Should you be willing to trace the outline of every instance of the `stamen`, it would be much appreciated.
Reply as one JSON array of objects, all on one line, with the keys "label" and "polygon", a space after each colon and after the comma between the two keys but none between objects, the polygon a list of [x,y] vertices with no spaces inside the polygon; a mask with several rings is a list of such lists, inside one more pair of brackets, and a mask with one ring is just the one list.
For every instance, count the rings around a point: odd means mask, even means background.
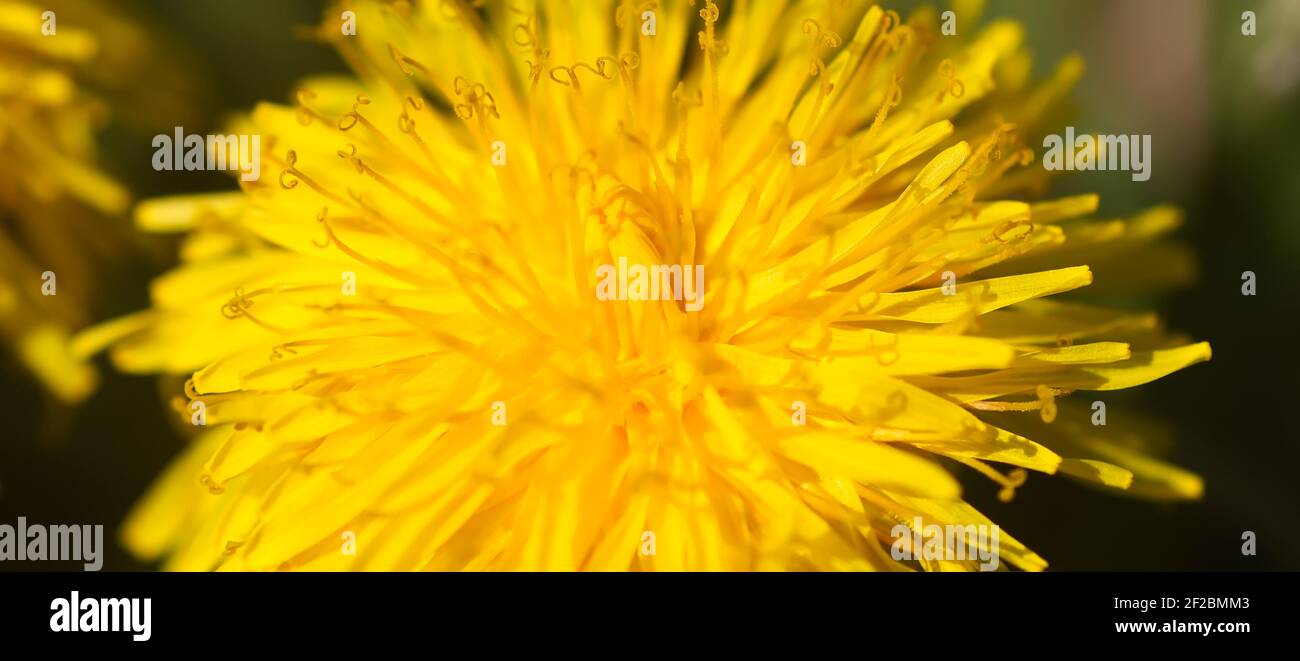
[{"label": "stamen", "polygon": [[715,32],[715,27],[720,15],[720,10],[714,0],[706,0],[705,6],[699,11],[699,15],[705,24],[705,30],[699,32],[698,37],[701,48],[709,57],[718,57],[726,55],[730,50],[724,41],[716,39]]},{"label": "stamen", "polygon": [[275,362],[283,359],[285,353],[297,355],[297,351],[291,348],[291,345],[300,344],[298,343],[287,343],[278,345],[272,347],[270,357],[267,359],[271,362]]},{"label": "stamen", "polygon": [[[299,184],[298,178],[300,173],[296,170],[297,155],[295,150],[289,150],[286,157],[287,162],[289,166],[280,173],[278,180],[281,187],[286,190],[291,190]],[[286,176],[294,177],[286,182]]]},{"label": "stamen", "polygon": [[550,61],[550,49],[542,49],[534,54],[539,59],[536,63],[529,59],[524,60],[529,67],[529,78],[534,88],[539,81],[547,63]]},{"label": "stamen", "polygon": [[511,33],[512,42],[523,50],[535,52],[539,42],[536,30],[536,14],[513,7],[509,7],[509,12],[523,17],[523,22],[515,25]]},{"label": "stamen", "polygon": [[[870,346],[869,355],[873,356],[881,366],[889,366],[895,363],[900,359],[900,355],[897,349],[899,341],[898,336],[891,334],[892,342],[877,347],[875,333],[868,334],[868,341]],[[881,357],[888,354],[893,357],[887,360]],[[882,350],[888,351],[890,353],[882,353]]]},{"label": "stamen", "polygon": [[882,40],[885,49],[891,53],[898,52],[913,36],[913,30],[908,26],[900,26],[885,35]]},{"label": "stamen", "polygon": [[400,52],[395,45],[390,42],[388,44],[390,55],[405,75],[410,76],[414,75],[414,69],[417,69],[428,78],[430,72],[425,66],[416,60],[405,55]]},{"label": "stamen", "polygon": [[640,56],[634,52],[629,52],[622,55],[618,58],[607,56],[603,56],[597,59],[597,70],[600,75],[608,79],[613,77],[605,74],[607,65],[611,64],[618,69],[621,78],[628,91],[632,91],[633,83],[631,76],[631,71],[639,67],[640,61]]},{"label": "stamen", "polygon": [[1005,476],[981,460],[963,457],[952,457],[957,461],[974,469],[1002,487],[999,491],[998,498],[1001,502],[1010,502],[1014,497],[1016,489],[1026,483],[1028,474],[1024,468],[1015,468]]},{"label": "stamen", "polygon": [[882,21],[882,33],[888,33],[896,27],[900,25],[902,21],[901,16],[896,10],[890,9],[886,9]]},{"label": "stamen", "polygon": [[316,217],[317,222],[322,224],[325,231],[325,238],[323,242],[319,243],[314,240],[311,243],[318,248],[323,249],[331,245],[333,238],[333,234],[330,230],[327,223],[328,206],[324,206]]},{"label": "stamen", "polygon": [[348,131],[356,125],[360,121],[364,120],[359,111],[359,106],[371,104],[371,100],[361,94],[357,94],[351,112],[346,113],[338,122],[337,127],[342,131]]},{"label": "stamen", "polygon": [[[416,122],[404,108],[398,119],[399,130],[410,138],[416,145],[425,159],[430,169],[426,171],[403,156],[402,160],[407,162],[412,168],[431,183],[433,187],[450,199],[457,198],[455,186],[432,153],[428,146],[416,130]],[[406,97],[412,109],[418,111],[423,110],[424,104],[421,99],[414,97]]]},{"label": "stamen", "polygon": [[245,293],[244,288],[237,288],[234,293],[234,297],[224,304],[221,310],[223,316],[228,319],[236,319],[243,316],[245,310],[253,305],[253,301]]},{"label": "stamen", "polygon": [[[557,66],[550,69],[549,76],[555,82],[568,87],[572,87],[576,92],[581,93],[581,87],[577,74],[578,69],[584,69],[593,73],[606,80],[613,80],[615,76],[615,70],[619,70],[623,75],[623,80],[631,84],[622,60],[609,56],[598,57],[594,67],[584,62],[578,62],[571,66]],[[562,72],[567,75],[567,80],[556,75]],[[612,62],[614,69],[610,68]]]},{"label": "stamen", "polygon": [[[343,207],[350,209],[354,208],[347,200],[322,187],[310,177],[294,166],[297,161],[296,151],[290,150],[283,162],[276,158],[273,153],[268,158],[274,164],[279,164],[287,166],[285,171],[281,173],[280,180],[281,187],[287,190],[295,188],[299,180],[320,195],[336,202]],[[285,175],[294,177],[289,181],[285,181]]]},{"label": "stamen", "polygon": [[[810,64],[808,72],[809,77],[816,77],[826,70],[826,65],[820,54],[823,49],[831,49],[839,47],[843,41],[836,32],[823,29],[815,19],[809,18],[802,22],[801,29],[804,34],[813,34],[812,52],[810,58]],[[830,83],[824,83],[824,87]]]},{"label": "stamen", "polygon": [[351,152],[337,151],[339,157],[349,161],[356,169],[358,173],[369,176],[391,192],[398,196],[426,217],[453,232],[460,232],[461,228],[457,227],[451,220],[440,214],[420,198],[408,192],[368,165],[356,154],[355,146],[348,144],[352,147]]},{"label": "stamen", "polygon": [[[870,148],[888,115],[889,110],[899,105],[902,99],[902,89],[901,85],[902,77],[896,74],[889,89],[885,94],[873,121],[867,132],[854,141],[862,145],[864,153],[874,153]],[[865,155],[859,164],[852,167],[851,172],[855,174],[861,173],[860,178],[854,185],[832,201],[831,206],[838,208],[850,203],[860,196],[874,176],[875,172],[866,172],[865,168],[870,159]]]},{"label": "stamen", "polygon": [[1007,475],[1008,481],[1005,487],[999,491],[998,497],[1001,502],[1009,502],[1014,499],[1015,489],[1027,482],[1028,472],[1022,468],[1015,468]]},{"label": "stamen", "polygon": [[939,72],[944,81],[944,85],[938,94],[936,100],[938,102],[942,102],[945,96],[950,96],[953,98],[959,98],[963,96],[965,90],[964,83],[956,77],[955,66],[951,59],[945,59],[940,63]]},{"label": "stamen", "polygon": [[489,115],[496,119],[500,118],[494,97],[487,90],[483,83],[469,83],[464,77],[456,76],[453,83],[454,92],[464,100],[460,103],[455,104],[453,108],[459,118],[469,120],[477,114],[481,124],[485,115]]},{"label": "stamen", "polygon": [[285,334],[290,331],[265,322],[248,312],[254,304],[256,297],[272,294],[288,292],[298,292],[333,287],[333,285],[314,286],[281,286],[258,289],[248,293],[241,287],[236,289],[233,297],[222,306],[221,312],[224,317],[232,320],[240,318],[244,318],[265,329],[276,333]]},{"label": "stamen", "polygon": [[1055,419],[1057,415],[1057,407],[1054,400],[1055,393],[1050,387],[1041,384],[1036,387],[1036,393],[1039,399],[1041,406],[1040,414],[1041,418],[1044,423],[1052,423]]},{"label": "stamen", "polygon": [[204,471],[199,478],[199,483],[206,488],[212,495],[219,495],[224,493],[225,489],[223,485],[214,480],[210,473]]}]

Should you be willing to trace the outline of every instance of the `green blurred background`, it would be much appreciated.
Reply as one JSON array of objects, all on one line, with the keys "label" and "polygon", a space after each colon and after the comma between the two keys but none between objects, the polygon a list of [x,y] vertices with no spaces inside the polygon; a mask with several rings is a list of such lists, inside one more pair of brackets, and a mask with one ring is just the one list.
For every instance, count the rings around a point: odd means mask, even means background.
[{"label": "green blurred background", "polygon": [[[1095,133],[1151,133],[1154,156],[1151,181],[1137,184],[1121,173],[1083,173],[1062,179],[1052,193],[1099,192],[1105,215],[1119,216],[1165,201],[1186,209],[1187,222],[1179,237],[1196,247],[1201,274],[1193,286],[1153,301],[1171,328],[1212,343],[1214,359],[1135,391],[1106,394],[1111,420],[1129,410],[1170,421],[1176,443],[1169,458],[1205,477],[1206,495],[1199,503],[1154,504],[1087,488],[1063,478],[1032,476],[1010,504],[997,502],[995,485],[964,473],[968,496],[979,508],[1060,570],[1300,569],[1300,441],[1287,414],[1300,409],[1298,379],[1300,204],[1300,4],[1294,0],[1223,1],[1168,0],[990,0],[985,18],[1010,17],[1024,23],[1039,73],[1045,76],[1063,55],[1082,54],[1089,69],[1076,94],[1083,111],[1074,125]],[[182,445],[167,399],[179,392],[177,382],[117,374],[101,360],[102,388],[77,411],[57,407],[6,358],[0,364],[0,523],[22,516],[46,523],[104,523],[110,537],[136,499]],[[204,91],[187,133],[206,133],[260,100],[287,102],[295,81],[314,73],[346,70],[330,49],[295,38],[296,28],[316,23],[323,7],[317,0],[139,0],[122,4],[183,48],[177,60],[193,67]],[[109,168],[140,197],[234,187],[221,173],[157,173],[149,168],[149,136],[115,123],[103,137]],[[94,315],[102,319],[147,307],[147,282],[170,264],[175,246],[161,239],[147,246],[148,261],[119,264],[103,278],[109,288]],[[147,569],[111,542],[106,550],[106,569]],[[1241,296],[1241,273],[1249,269],[1259,276],[1258,296]],[[1242,36],[1240,13],[1248,8],[1258,14],[1257,36]],[[1247,529],[1258,535],[1258,555],[1243,558],[1241,536]],[[1,569],[67,569],[59,563],[5,563]],[[915,2],[884,3],[906,12]]]}]

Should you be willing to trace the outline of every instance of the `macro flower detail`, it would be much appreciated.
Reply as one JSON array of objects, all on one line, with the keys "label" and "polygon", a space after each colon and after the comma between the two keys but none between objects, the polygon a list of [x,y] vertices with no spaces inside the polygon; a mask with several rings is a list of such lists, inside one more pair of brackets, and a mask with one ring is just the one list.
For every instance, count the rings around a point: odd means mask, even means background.
[{"label": "macro flower detail", "polygon": [[[1032,83],[1018,25],[1003,21],[942,38],[932,9],[902,17],[864,2],[357,2],[328,10],[316,34],[335,45],[356,76],[307,79],[289,105],[261,104],[231,132],[262,135],[264,176],[229,193],[156,199],[139,205],[136,221],[147,230],[186,232],[180,266],[154,283],[151,309],[90,329],[76,339],[81,356],[108,347],[123,371],[190,375],[177,409],[204,428],[136,510],[123,535],[132,551],[176,569],[415,569],[698,570],[713,569],[970,570],[971,559],[900,562],[889,555],[892,528],[922,519],[944,525],[993,524],[965,500],[953,469],[988,477],[1008,502],[1031,473],[1057,474],[1157,499],[1197,498],[1200,478],[1148,456],[1139,433],[1087,426],[1088,405],[1070,394],[1136,387],[1211,357],[1208,345],[1166,336],[1152,315],[1094,305],[1073,294],[1151,283],[1128,279],[1136,259],[1152,250],[1170,280],[1185,274],[1185,261],[1158,240],[1181,222],[1177,210],[1159,206],[1126,220],[1096,219],[1097,197],[1043,198],[1050,178],[1026,144],[1061,122],[1081,64],[1069,58],[1044,83]],[[678,265],[704,297],[598,296],[602,265]],[[1045,560],[1004,532],[1000,557],[1022,570],[1044,569]],[[342,9],[356,12],[355,37],[338,29]]]},{"label": "macro flower detail", "polygon": [[[55,14],[38,5],[6,0],[0,2],[0,185],[0,336],[19,360],[60,402],[75,403],[93,391],[97,380],[94,370],[71,355],[68,345],[70,331],[85,325],[93,288],[95,263],[118,248],[122,237],[102,230],[108,217],[124,214],[129,202],[126,191],[96,168],[94,134],[104,118],[104,106],[83,88],[85,72],[103,45],[97,33],[65,16],[64,24],[53,23]],[[43,23],[57,31],[44,35]]]}]

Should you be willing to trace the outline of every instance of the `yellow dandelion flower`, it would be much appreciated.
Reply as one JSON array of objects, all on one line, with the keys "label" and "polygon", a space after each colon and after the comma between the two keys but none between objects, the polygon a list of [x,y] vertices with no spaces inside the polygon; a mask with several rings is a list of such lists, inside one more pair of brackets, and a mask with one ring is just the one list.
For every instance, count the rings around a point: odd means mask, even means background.
[{"label": "yellow dandelion flower", "polygon": [[21,362],[60,400],[74,403],[95,388],[95,371],[69,354],[68,332],[86,323],[85,312],[94,291],[94,261],[114,246],[113,235],[102,230],[105,215],[123,214],[129,201],[124,190],[94,167],[94,131],[104,117],[103,107],[80,87],[84,69],[99,56],[102,43],[95,33],[65,14],[61,24],[57,12],[35,4],[5,0],[0,2],[0,228],[0,336],[11,345]]},{"label": "yellow dandelion flower", "polygon": [[[1038,201],[1048,176],[1023,141],[1055,120],[1081,65],[1069,59],[1044,84],[1031,84],[1019,26],[996,21],[968,37],[940,37],[938,13],[924,10],[907,19],[863,2],[749,1],[383,3],[360,0],[332,8],[318,31],[348,60],[357,77],[307,80],[291,105],[262,104],[234,130],[263,135],[266,176],[231,194],[155,200],[139,207],[138,222],[151,230],[188,231],[181,266],[155,282],[152,309],[81,335],[83,353],[111,345],[115,364],[135,372],[192,373],[182,411],[205,428],[134,513],[123,534],[130,549],[177,569],[901,569],[917,566],[890,556],[891,529],[914,523],[991,525],[963,496],[950,467],[984,474],[1010,499],[1029,472],[1056,473],[1157,498],[1197,497],[1199,478],[1150,457],[1130,437],[1086,424],[1087,409],[1064,395],[1138,386],[1209,357],[1208,344],[1171,344],[1151,317],[1054,297],[1092,284],[1091,261],[1116,267],[1107,285],[1123,285],[1123,266],[1180,218],[1163,206],[1128,220],[1095,220],[1095,196]],[[1034,571],[1047,563],[1015,539],[1003,534],[1000,554],[1007,564]],[[974,569],[970,559],[920,559],[923,569]]]}]

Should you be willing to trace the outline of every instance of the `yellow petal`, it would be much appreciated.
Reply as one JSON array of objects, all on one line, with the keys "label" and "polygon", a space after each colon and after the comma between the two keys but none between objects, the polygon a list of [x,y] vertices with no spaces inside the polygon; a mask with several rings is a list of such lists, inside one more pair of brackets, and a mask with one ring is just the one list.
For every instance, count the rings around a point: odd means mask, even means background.
[{"label": "yellow petal", "polygon": [[886,485],[906,493],[941,499],[954,499],[960,496],[960,486],[948,472],[934,463],[883,444],[871,441],[849,440],[827,433],[808,433],[780,440],[778,444],[787,456],[820,472],[843,476],[865,484]]},{"label": "yellow petal", "polygon": [[941,287],[910,292],[875,294],[864,297],[859,309],[848,314],[844,319],[894,319],[925,323],[946,323],[973,311],[982,314],[1028,300],[1068,291],[1088,285],[1092,282],[1092,274],[1086,265],[1052,271],[969,282],[958,283],[955,295],[945,295]]}]

